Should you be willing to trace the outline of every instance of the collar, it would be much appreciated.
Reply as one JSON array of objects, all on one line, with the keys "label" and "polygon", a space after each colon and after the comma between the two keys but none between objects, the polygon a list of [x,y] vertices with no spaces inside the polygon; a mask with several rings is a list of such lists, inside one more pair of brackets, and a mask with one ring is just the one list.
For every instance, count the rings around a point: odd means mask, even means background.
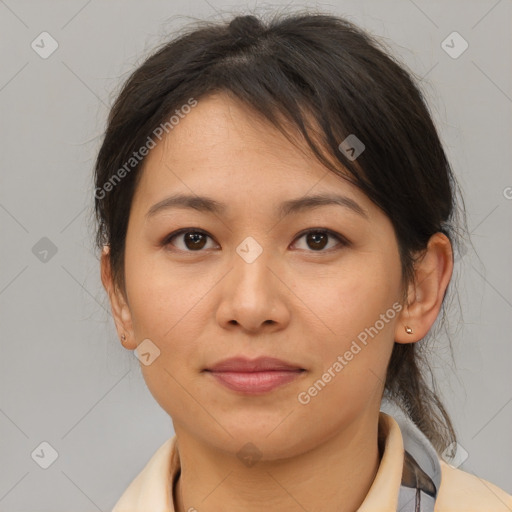
[{"label": "collar", "polygon": [[[410,512],[429,512],[433,510],[437,491],[440,485],[441,471],[436,453],[429,441],[398,407],[384,399],[379,416],[379,436],[382,449],[382,458],[375,478],[365,499],[357,512]],[[175,512],[172,499],[172,491],[173,485],[180,472],[180,465],[176,435],[162,444],[122,495],[111,512],[143,512],[149,510],[153,512]]]},{"label": "collar", "polygon": [[385,396],[381,403],[381,414],[385,411],[398,424],[402,439],[404,456],[403,461],[403,469],[398,498],[397,510],[404,512],[434,512],[441,484],[441,478],[442,472],[440,462],[436,450],[426,436],[411,420],[396,403],[390,400]]}]

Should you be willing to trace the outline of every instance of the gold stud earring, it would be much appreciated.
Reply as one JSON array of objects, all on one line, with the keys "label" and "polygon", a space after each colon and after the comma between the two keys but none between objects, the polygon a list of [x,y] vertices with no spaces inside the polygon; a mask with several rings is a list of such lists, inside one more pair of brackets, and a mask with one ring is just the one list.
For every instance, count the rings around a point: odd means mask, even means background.
[{"label": "gold stud earring", "polygon": [[408,326],[405,326],[405,330],[408,334],[412,334],[413,333],[413,329]]}]

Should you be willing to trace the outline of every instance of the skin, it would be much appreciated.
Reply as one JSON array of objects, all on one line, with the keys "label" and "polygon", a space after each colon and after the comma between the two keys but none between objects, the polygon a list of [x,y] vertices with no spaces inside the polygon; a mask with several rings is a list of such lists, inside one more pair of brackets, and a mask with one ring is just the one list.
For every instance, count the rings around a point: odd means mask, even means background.
[{"label": "skin", "polygon": [[[453,269],[450,241],[441,233],[434,234],[416,268],[416,281],[403,286],[397,242],[391,220],[358,189],[326,169],[305,149],[301,151],[277,130],[239,102],[221,93],[204,98],[149,154],[130,211],[125,258],[126,294],[112,282],[107,247],[101,258],[102,281],[108,293],[117,330],[128,338],[123,345],[131,351],[147,337],[160,349],[160,356],[141,369],[150,392],[172,419],[178,440],[182,471],[175,493],[176,511],[261,511],[262,502],[267,510],[292,511],[354,511],[362,503],[374,479],[380,461],[377,441],[379,410],[387,366],[394,343],[414,343],[425,336],[437,317]],[[276,357],[306,369],[297,379],[262,395],[249,396],[226,389],[202,369],[224,359],[239,355]],[[297,395],[309,388],[349,347],[359,334],[374,323],[396,302],[404,307],[306,406],[298,402]],[[367,212],[367,218],[339,205],[328,205],[278,218],[276,208],[282,201],[325,192],[349,196]],[[228,205],[222,215],[180,208],[162,210],[149,220],[145,215],[153,205],[176,192],[208,196]],[[165,245],[162,240],[181,228],[201,229],[208,234],[199,250],[179,235]],[[254,238],[264,251],[250,264],[235,251],[248,235]],[[348,246],[325,234],[324,246],[299,233],[307,228],[329,229],[349,240]],[[253,466],[244,465],[236,454],[249,441],[257,447],[262,458]],[[413,334],[405,333],[405,325],[412,327]]]}]

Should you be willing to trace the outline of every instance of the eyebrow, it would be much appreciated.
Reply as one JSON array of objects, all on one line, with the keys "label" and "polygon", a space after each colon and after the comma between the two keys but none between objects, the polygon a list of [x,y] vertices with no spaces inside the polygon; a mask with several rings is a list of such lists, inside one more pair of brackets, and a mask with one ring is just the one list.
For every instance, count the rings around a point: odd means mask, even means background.
[{"label": "eyebrow", "polygon": [[[332,194],[318,194],[285,201],[280,204],[278,209],[278,213],[281,217],[326,205],[337,205],[350,210],[368,220],[369,218],[368,212],[364,209],[355,201],[347,196]],[[159,212],[173,208],[184,208],[193,209],[202,212],[207,212],[221,215],[226,211],[227,207],[226,205],[206,196],[202,196],[182,194],[176,194],[160,201],[152,206],[148,211],[146,215],[147,219],[153,217]]]}]

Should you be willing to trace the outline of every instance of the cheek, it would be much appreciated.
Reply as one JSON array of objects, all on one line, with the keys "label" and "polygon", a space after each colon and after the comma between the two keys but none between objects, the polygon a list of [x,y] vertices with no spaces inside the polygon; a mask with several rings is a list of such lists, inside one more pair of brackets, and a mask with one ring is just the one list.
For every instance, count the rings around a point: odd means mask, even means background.
[{"label": "cheek", "polygon": [[194,276],[185,270],[176,269],[170,273],[168,266],[150,256],[137,253],[130,255],[127,251],[126,270],[126,282],[135,336],[138,344],[148,338],[159,349],[158,357],[149,365],[139,364],[148,389],[162,408],[172,415],[190,408],[190,398],[184,391],[192,386],[191,378],[197,373],[197,367],[200,362],[197,355],[201,353],[200,345],[204,337],[205,297],[217,280],[214,276]]},{"label": "cheek", "polygon": [[[328,386],[331,390],[324,398],[331,394],[362,396],[369,395],[380,380],[385,380],[386,369],[393,345],[395,325],[398,314],[396,309],[401,307],[397,300],[399,296],[401,273],[397,254],[383,255],[377,252],[368,252],[345,260],[342,267],[314,285],[310,283],[297,293],[308,298],[304,302],[309,305],[319,319],[315,337],[317,341],[309,348],[315,353],[317,365],[311,380],[320,378],[329,367],[336,376]],[[334,365],[337,361],[344,367],[340,370],[340,365]],[[329,375],[325,375],[325,380],[329,380]],[[342,363],[337,359],[341,355]]]},{"label": "cheek", "polygon": [[[158,356],[148,365],[140,363],[140,368],[149,391],[160,406],[172,417],[180,418],[186,410],[185,418],[195,406],[188,393],[184,391],[192,388],[191,376],[195,373],[194,363],[197,363],[198,344],[200,339],[203,324],[198,317],[201,313],[202,298],[213,285],[215,280],[211,284],[206,280],[191,276],[185,271],[170,272],[166,265],[141,252],[128,253],[125,262],[126,274],[126,286],[129,299],[135,337],[138,344],[148,338],[158,349]],[[193,414],[200,415],[202,410],[196,409]]]},{"label": "cheek", "polygon": [[[329,275],[317,276],[313,279],[296,279],[295,293],[299,296],[314,315],[310,315],[318,326],[316,330],[322,330],[326,339],[347,341],[357,337],[359,333],[372,326],[398,300],[400,287],[400,269],[396,261],[388,261],[374,253],[344,260],[344,265],[330,271]],[[387,331],[381,326],[379,330]]]},{"label": "cheek", "polygon": [[[357,419],[364,411],[378,406],[386,378],[387,365],[390,357],[394,342],[393,338],[396,312],[392,307],[395,303],[393,294],[378,287],[372,279],[359,278],[338,284],[344,289],[340,290],[331,283],[331,287],[322,289],[328,306],[322,308],[323,320],[329,327],[327,334],[315,337],[317,343],[310,345],[311,352],[315,354],[315,366],[308,381],[301,389],[303,394],[299,403],[304,405],[303,413],[310,418],[322,418],[325,428],[332,428],[334,432],[339,426],[340,421],[347,422]],[[326,332],[326,328],[322,328],[322,333]]]},{"label": "cheek", "polygon": [[184,328],[193,328],[198,323],[193,321],[193,317],[197,314],[197,306],[215,281],[207,276],[198,276],[191,273],[190,269],[175,267],[166,264],[162,254],[152,253],[145,254],[142,250],[130,252],[127,248],[125,267],[126,271],[126,284],[134,326],[137,338],[152,337],[167,345],[177,332],[182,332]]}]

